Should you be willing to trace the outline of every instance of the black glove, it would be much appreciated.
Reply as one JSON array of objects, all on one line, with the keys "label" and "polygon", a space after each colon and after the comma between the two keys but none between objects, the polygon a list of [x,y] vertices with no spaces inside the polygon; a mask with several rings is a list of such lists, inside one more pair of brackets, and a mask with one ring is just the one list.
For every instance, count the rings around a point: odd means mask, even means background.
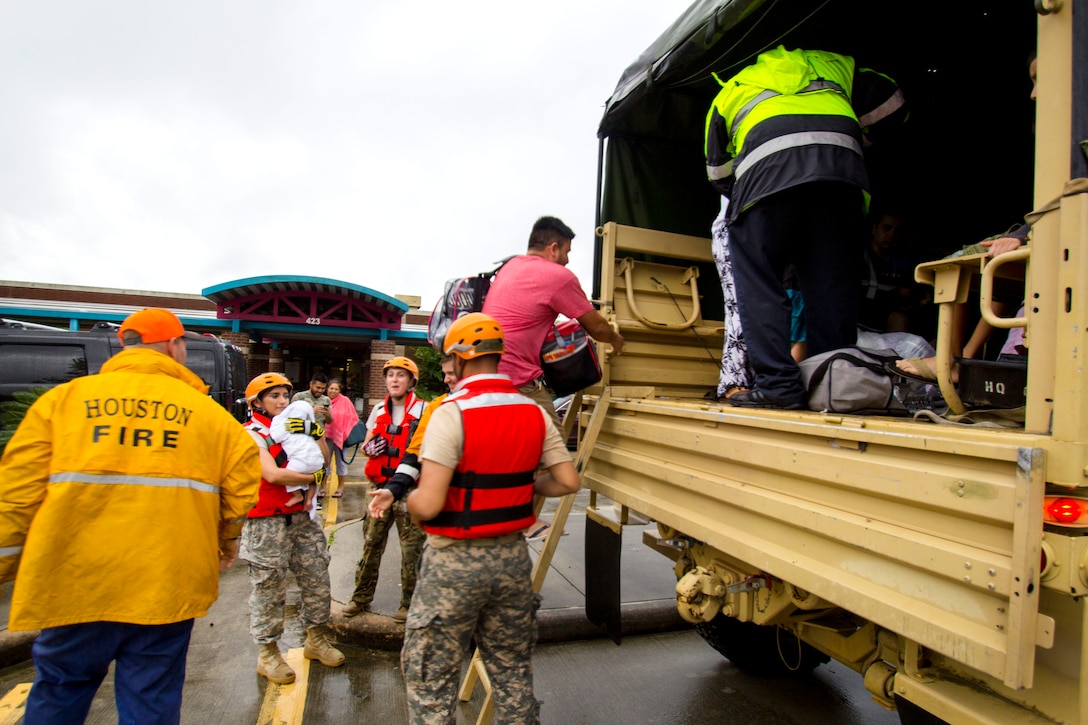
[{"label": "black glove", "polygon": [[375,457],[379,456],[386,451],[388,444],[387,440],[381,436],[376,436],[363,446],[364,453],[370,457]]},{"label": "black glove", "polygon": [[324,479],[325,475],[325,469],[319,469],[318,471],[314,472],[313,476],[314,480],[314,484],[319,487],[322,483]]},{"label": "black glove", "polygon": [[291,433],[306,433],[316,440],[324,436],[324,429],[317,421],[309,422],[309,429],[307,430],[307,420],[298,418],[290,418],[285,422],[284,429]]}]

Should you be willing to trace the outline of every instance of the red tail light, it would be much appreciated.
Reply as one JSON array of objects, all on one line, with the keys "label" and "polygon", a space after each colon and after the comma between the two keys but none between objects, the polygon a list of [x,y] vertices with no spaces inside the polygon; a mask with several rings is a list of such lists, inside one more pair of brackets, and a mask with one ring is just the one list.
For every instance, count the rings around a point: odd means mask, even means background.
[{"label": "red tail light", "polygon": [[1046,496],[1044,500],[1044,523],[1068,527],[1088,528],[1088,499],[1071,497]]}]

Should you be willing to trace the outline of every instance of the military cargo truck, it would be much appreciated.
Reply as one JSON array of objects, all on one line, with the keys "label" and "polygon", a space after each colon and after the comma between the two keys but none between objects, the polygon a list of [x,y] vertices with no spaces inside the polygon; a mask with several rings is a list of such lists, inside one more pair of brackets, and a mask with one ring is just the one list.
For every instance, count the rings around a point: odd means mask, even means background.
[{"label": "military cargo truck", "polygon": [[[1088,723],[1088,494],[1088,336],[1088,196],[1074,180],[1088,177],[1088,1],[1078,0],[955,3],[711,0],[696,2],[622,76],[600,123],[601,163],[594,297],[627,340],[622,356],[602,355],[604,379],[581,396],[580,444],[585,450],[584,484],[594,493],[587,524],[587,609],[591,618],[618,633],[619,532],[633,511],[657,525],[643,536],[676,570],[678,608],[708,642],[741,668],[772,675],[809,671],[832,658],[859,672],[872,696],[908,722],[991,723]],[[735,408],[714,399],[722,341],[722,295],[708,240],[720,199],[705,179],[704,117],[723,79],[778,44],[844,53],[898,81],[911,114],[897,142],[867,154],[873,197],[908,199],[916,246],[933,261],[917,267],[916,279],[931,286],[942,391],[953,412],[973,413],[950,380],[950,325],[957,304],[987,311],[995,284],[1014,285],[1027,303],[1024,321],[997,319],[998,326],[1026,324],[1029,353],[1024,414],[1010,428],[899,417]],[[1030,246],[995,259],[973,254],[944,260],[946,254],[1006,229],[1035,209]],[[1038,101],[1029,101],[1028,53],[1038,48]]]}]

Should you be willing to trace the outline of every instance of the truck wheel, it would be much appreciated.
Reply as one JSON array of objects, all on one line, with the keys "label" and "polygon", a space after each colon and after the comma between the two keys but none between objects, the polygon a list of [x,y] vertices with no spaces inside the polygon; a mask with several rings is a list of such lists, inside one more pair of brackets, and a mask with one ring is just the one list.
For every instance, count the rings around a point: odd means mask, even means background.
[{"label": "truck wheel", "polygon": [[897,695],[895,695],[895,702],[901,725],[949,725],[946,721],[937,717],[915,704]]},{"label": "truck wheel", "polygon": [[711,621],[694,625],[695,629],[707,643],[741,669],[750,674],[763,677],[795,677],[807,675],[819,665],[829,661],[829,657],[809,645],[802,643],[789,631],[779,627],[757,625],[719,614]]}]

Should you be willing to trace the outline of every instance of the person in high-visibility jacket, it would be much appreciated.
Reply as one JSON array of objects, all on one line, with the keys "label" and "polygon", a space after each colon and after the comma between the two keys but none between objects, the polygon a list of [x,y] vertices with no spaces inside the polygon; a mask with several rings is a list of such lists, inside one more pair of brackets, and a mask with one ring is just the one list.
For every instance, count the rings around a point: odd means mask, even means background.
[{"label": "person in high-visibility jacket", "polygon": [[[738,302],[730,252],[728,217],[732,176],[728,163],[722,165],[720,151],[709,154],[715,158],[708,170],[716,179],[719,190],[723,192],[721,211],[711,226],[712,248],[723,289],[725,331],[717,397],[722,400],[751,389],[753,382],[749,363],[748,348],[738,310]],[[872,69],[855,68],[851,93],[851,105],[861,126],[863,147],[867,149],[874,144],[887,146],[895,143],[909,116],[909,111],[903,94],[894,80]],[[807,355],[807,343],[805,333],[803,296],[794,283],[784,281],[792,307],[790,341],[793,360],[800,361]],[[714,133],[720,133],[724,121],[720,114],[712,117]],[[786,280],[793,280],[795,275],[791,270],[786,272]],[[717,144],[718,138],[712,134],[707,141]]]},{"label": "person in high-visibility jacket", "polygon": [[124,347],[95,373],[49,389],[32,405],[7,446],[0,467],[0,581],[15,581],[8,626],[12,630],[42,630],[32,649],[36,675],[25,710],[26,723],[82,723],[111,662],[115,662],[115,698],[121,723],[178,723],[187,651],[194,618],[203,616],[218,596],[218,577],[238,557],[238,538],[247,513],[257,500],[261,468],[256,444],[228,411],[207,396],[208,387],[187,366],[186,333],[180,320],[169,310],[148,307],[125,318],[118,333]]},{"label": "person in high-visibility jacket", "polygon": [[531,660],[535,612],[528,547],[522,531],[534,522],[533,495],[560,496],[577,492],[581,482],[559,430],[541,407],[515,389],[509,377],[496,372],[505,345],[500,323],[483,313],[471,313],[454,321],[444,339],[444,353],[456,355],[455,372],[460,381],[432,416],[421,449],[422,468],[417,488],[408,494],[408,511],[422,522],[427,535],[417,588],[408,614],[401,660],[406,683],[411,724],[452,722],[463,660],[473,637],[481,650],[490,681],[497,722],[526,725],[538,722],[538,703],[533,694]]},{"label": "person in high-visibility jacket", "polygon": [[863,155],[863,133],[851,101],[855,76],[854,59],[825,51],[787,50],[781,46],[761,54],[755,62],[724,82],[707,115],[705,148],[708,178],[729,200],[727,218],[731,259],[741,319],[754,378],[754,388],[727,398],[735,406],[798,409],[806,407],[805,389],[798,366],[790,354],[790,303],[782,283],[786,265],[793,262],[807,311],[806,330],[810,355],[853,344],[856,340],[856,291],[868,180]]}]

